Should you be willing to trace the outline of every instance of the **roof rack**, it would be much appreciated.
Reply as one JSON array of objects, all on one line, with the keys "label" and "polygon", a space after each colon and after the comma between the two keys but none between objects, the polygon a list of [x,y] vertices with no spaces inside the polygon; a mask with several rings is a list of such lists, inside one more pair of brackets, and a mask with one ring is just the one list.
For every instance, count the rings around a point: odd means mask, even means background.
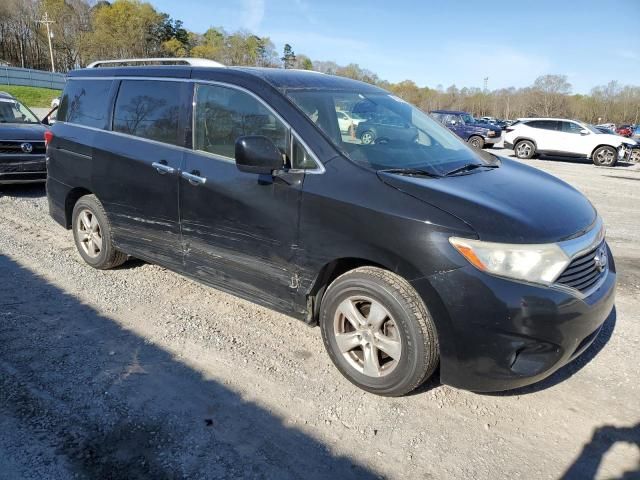
[{"label": "roof rack", "polygon": [[140,64],[145,65],[185,65],[201,67],[225,67],[225,65],[212,60],[200,58],[137,58],[135,59],[126,59],[104,60],[96,61],[89,64],[86,68],[94,68],[114,66],[124,66]]}]

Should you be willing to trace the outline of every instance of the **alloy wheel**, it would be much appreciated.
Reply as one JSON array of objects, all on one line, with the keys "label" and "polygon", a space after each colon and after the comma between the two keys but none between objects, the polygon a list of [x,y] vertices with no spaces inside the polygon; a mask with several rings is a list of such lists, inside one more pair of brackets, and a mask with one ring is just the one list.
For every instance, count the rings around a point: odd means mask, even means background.
[{"label": "alloy wheel", "polygon": [[99,256],[103,247],[103,239],[100,225],[96,216],[89,209],[84,209],[79,213],[76,229],[77,236],[80,245],[83,250],[89,257],[94,258]]},{"label": "alloy wheel", "polygon": [[342,301],[336,310],[333,331],[338,348],[351,367],[361,373],[370,377],[381,377],[389,374],[396,368],[401,358],[403,349],[399,331],[396,323],[389,311],[379,302],[363,296],[351,296]]}]

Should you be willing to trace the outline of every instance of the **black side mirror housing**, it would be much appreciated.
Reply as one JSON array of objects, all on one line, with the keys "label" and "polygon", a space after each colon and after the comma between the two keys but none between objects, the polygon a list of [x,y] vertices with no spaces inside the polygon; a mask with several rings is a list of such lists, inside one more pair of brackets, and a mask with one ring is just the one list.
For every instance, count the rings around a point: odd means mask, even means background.
[{"label": "black side mirror housing", "polygon": [[282,169],[284,165],[283,157],[280,151],[270,139],[264,136],[253,135],[239,137],[236,141],[235,146],[235,155],[236,165],[239,170],[244,172],[258,174],[271,174],[275,170]]}]

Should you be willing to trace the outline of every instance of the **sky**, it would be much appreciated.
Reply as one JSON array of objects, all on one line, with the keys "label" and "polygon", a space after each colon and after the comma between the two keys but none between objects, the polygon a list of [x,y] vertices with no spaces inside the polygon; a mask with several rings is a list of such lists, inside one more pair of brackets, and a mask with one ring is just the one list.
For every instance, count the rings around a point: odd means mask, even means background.
[{"label": "sky", "polygon": [[270,38],[280,53],[285,43],[290,43],[296,53],[308,55],[312,60],[332,60],[341,65],[355,63],[376,73],[380,78],[394,82],[410,79],[420,86],[482,87],[486,76],[489,89],[529,86],[540,74],[566,74],[574,93],[588,93],[592,87],[616,80],[621,84],[640,85],[640,0],[491,0],[487,1],[455,0],[199,0],[147,0],[158,9],[184,22],[185,29],[201,33],[213,25],[231,32],[242,29]]}]

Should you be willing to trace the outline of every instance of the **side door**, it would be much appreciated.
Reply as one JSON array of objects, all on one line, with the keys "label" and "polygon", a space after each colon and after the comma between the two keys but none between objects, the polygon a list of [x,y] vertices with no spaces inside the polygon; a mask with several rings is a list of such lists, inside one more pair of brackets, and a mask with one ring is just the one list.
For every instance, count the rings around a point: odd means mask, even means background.
[{"label": "side door", "polygon": [[526,123],[527,127],[531,128],[530,134],[534,141],[536,142],[537,150],[543,152],[552,152],[557,150],[561,147],[562,139],[562,133],[558,131],[559,126],[557,121],[551,120],[534,120]]},{"label": "side door", "polygon": [[[193,121],[193,150],[187,153],[180,183],[181,223],[185,255],[184,259],[186,272],[197,279],[251,300],[285,312],[292,311],[294,294],[298,282],[294,262],[297,252],[299,207],[305,170],[288,168],[292,146],[289,128],[263,101],[248,91],[228,85],[203,83],[195,85]],[[239,171],[235,164],[235,141],[244,135],[259,135],[267,137],[281,150],[284,168],[273,175],[259,175]]]},{"label": "side door", "polygon": [[94,183],[97,195],[103,203],[113,225],[114,243],[125,252],[149,261],[177,269],[182,266],[182,252],[178,204],[179,172],[184,156],[184,128],[190,105],[190,83],[157,79],[142,80],[124,79],[120,83],[113,108],[111,131],[98,132],[94,141]]},{"label": "side door", "polygon": [[570,121],[560,121],[562,136],[563,136],[562,149],[570,154],[578,156],[588,156],[593,148],[589,148],[594,138],[589,134],[583,134],[584,127],[576,122]]},{"label": "side door", "polygon": [[467,140],[464,136],[464,123],[461,117],[457,115],[451,114],[445,114],[443,118],[443,124],[462,139]]}]

